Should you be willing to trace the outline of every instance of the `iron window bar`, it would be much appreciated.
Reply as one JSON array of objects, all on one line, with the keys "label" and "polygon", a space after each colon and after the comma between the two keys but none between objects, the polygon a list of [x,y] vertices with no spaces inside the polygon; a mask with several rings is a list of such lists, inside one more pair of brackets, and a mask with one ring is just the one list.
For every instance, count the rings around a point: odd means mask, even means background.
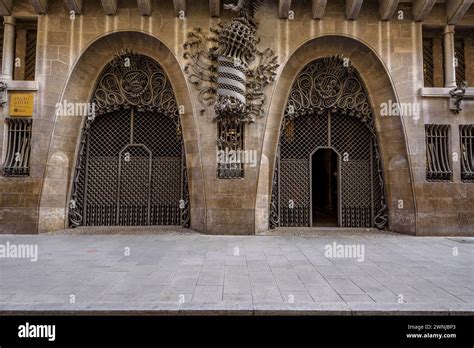
[{"label": "iron window bar", "polygon": [[7,153],[3,168],[3,172],[4,176],[29,176],[29,165],[31,145],[31,136],[32,118],[6,118],[6,122],[8,129]]},{"label": "iron window bar", "polygon": [[474,124],[467,125],[460,125],[460,139],[461,161],[461,180],[464,182],[474,182]]},{"label": "iron window bar", "polygon": [[450,125],[430,124],[425,126],[426,151],[427,163],[427,172],[426,177],[428,181],[450,181],[452,177],[452,172],[449,153],[449,133]]}]

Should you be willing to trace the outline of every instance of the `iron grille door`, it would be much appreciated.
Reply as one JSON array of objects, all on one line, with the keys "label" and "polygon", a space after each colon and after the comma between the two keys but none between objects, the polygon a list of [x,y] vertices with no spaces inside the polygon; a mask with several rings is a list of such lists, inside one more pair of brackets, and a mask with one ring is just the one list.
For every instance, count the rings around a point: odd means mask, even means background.
[{"label": "iron grille door", "polygon": [[340,225],[343,227],[372,227],[373,180],[372,175],[372,136],[366,126],[356,118],[344,115],[337,114],[330,117],[330,133],[331,145],[342,157],[340,173],[341,179]]},{"label": "iron grille door", "polygon": [[91,126],[85,141],[84,165],[79,170],[77,180],[78,195],[76,204],[83,208],[83,226],[107,226],[176,225],[182,224],[183,220],[181,216],[183,209],[180,204],[187,189],[186,176],[184,172],[184,157],[182,153],[182,140],[173,120],[154,112],[138,112],[123,109],[97,117]]},{"label": "iron grille door", "polygon": [[117,225],[125,226],[150,225],[150,205],[152,166],[152,153],[144,144],[129,144],[120,153],[119,158],[118,181],[117,218]]},{"label": "iron grille door", "polygon": [[345,60],[339,57],[327,57],[308,64],[299,75],[292,87],[282,126],[279,147],[275,169],[270,207],[270,227],[285,226],[297,226],[308,227],[312,225],[313,202],[311,190],[313,177],[311,163],[312,156],[318,149],[332,149],[338,156],[338,225],[342,227],[385,227],[388,220],[381,164],[372,116],[367,97],[358,76],[353,68],[347,65]]},{"label": "iron grille door", "polygon": [[88,116],[85,122],[82,134],[69,208],[69,220],[72,227],[84,225],[91,226],[181,225],[186,227],[190,224],[188,181],[180,120],[177,103],[170,83],[162,68],[151,58],[126,50],[117,54],[104,70],[98,81],[92,100],[93,114]]},{"label": "iron grille door", "polygon": [[83,210],[84,225],[89,226],[113,226],[118,224],[117,219],[117,199],[119,195],[118,185],[119,181],[119,164],[120,152],[129,145],[130,141],[131,127],[131,114],[130,110],[121,110],[105,114],[97,118],[91,126],[86,139],[86,151],[84,161],[84,165],[79,172],[78,179],[81,189],[83,186],[83,191],[77,198],[77,203]]},{"label": "iron grille door", "polygon": [[280,216],[281,226],[310,226],[311,209],[310,194],[310,182],[311,178],[310,163],[310,155],[316,148],[328,145],[328,117],[321,115],[315,115],[311,117],[303,117],[296,119],[290,126],[286,133],[282,134],[280,145]]},{"label": "iron grille door", "polygon": [[281,226],[311,226],[311,210],[310,188],[311,176],[310,159],[312,154],[319,148],[333,148],[342,158],[340,162],[340,173],[341,193],[339,219],[340,226],[347,227],[368,227],[372,226],[374,183],[373,173],[372,138],[370,133],[366,126],[356,119],[342,115],[333,115],[329,113],[325,115],[310,115],[296,119],[292,125],[292,137],[282,134],[280,145],[279,173],[280,183],[280,220]]}]

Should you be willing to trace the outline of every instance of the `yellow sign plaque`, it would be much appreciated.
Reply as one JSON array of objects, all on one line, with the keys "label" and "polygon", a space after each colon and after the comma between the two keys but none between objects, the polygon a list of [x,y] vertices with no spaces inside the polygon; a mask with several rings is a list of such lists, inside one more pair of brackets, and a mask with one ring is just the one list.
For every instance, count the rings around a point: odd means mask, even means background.
[{"label": "yellow sign plaque", "polygon": [[34,100],[34,93],[12,93],[10,96],[10,116],[33,116]]}]

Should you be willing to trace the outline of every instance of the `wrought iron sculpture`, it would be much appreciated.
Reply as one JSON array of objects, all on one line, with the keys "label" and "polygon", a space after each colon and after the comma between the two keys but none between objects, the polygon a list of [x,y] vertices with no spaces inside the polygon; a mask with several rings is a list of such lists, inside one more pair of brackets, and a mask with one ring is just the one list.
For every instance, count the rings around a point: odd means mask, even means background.
[{"label": "wrought iron sculpture", "polygon": [[72,227],[83,225],[177,225],[190,226],[188,183],[178,106],[170,83],[163,70],[153,59],[125,50],[118,53],[101,75],[92,98],[93,112],[85,121],[80,144],[69,209],[69,220]]},{"label": "wrought iron sculpture", "polygon": [[[316,60],[305,67],[298,76],[292,87],[282,123],[279,148],[273,181],[273,188],[270,205],[270,227],[285,226],[311,226],[311,213],[310,189],[311,171],[310,166],[312,154],[320,148],[331,148],[341,156],[347,153],[347,160],[339,160],[341,183],[339,225],[347,227],[385,227],[388,221],[381,162],[370,105],[361,82],[354,68],[342,57],[334,56]],[[290,200],[293,206],[287,206]]]},{"label": "wrought iron sculpture", "polygon": [[453,97],[454,103],[454,108],[452,108],[453,113],[458,114],[461,110],[462,112],[461,103],[464,98],[466,91],[467,85],[467,81],[463,81],[462,83],[450,91],[450,95],[452,99]]},{"label": "wrought iron sculpture", "polygon": [[7,84],[3,81],[0,81],[0,107],[4,107],[7,103],[7,94],[8,88]]},{"label": "wrought iron sculpture", "polygon": [[[239,16],[224,24],[220,24],[210,29],[210,34],[205,34],[200,27],[188,33],[188,39],[184,46],[185,51],[184,58],[191,62],[184,67],[189,80],[199,92],[199,98],[203,106],[202,113],[208,107],[213,106],[215,111],[215,119],[219,125],[219,131],[217,145],[220,150],[230,149],[236,151],[242,149],[243,144],[242,123],[249,122],[254,122],[256,117],[264,116],[263,108],[265,101],[264,89],[267,85],[274,81],[278,67],[276,55],[270,48],[260,52],[257,48],[258,41],[257,32],[258,25],[254,16],[263,1],[239,0],[238,5],[225,5],[225,8],[239,13]],[[224,167],[218,172],[220,177],[241,177],[243,170],[237,163],[231,168]],[[230,133],[241,132],[235,136]],[[238,175],[231,171],[237,171]]]},{"label": "wrought iron sculpture", "polygon": [[97,85],[92,101],[96,108],[98,115],[124,108],[128,109],[132,107],[136,107],[137,111],[152,111],[165,114],[179,124],[179,117],[178,106],[171,86],[163,70],[152,60],[134,52],[126,49],[117,54],[103,74]]}]

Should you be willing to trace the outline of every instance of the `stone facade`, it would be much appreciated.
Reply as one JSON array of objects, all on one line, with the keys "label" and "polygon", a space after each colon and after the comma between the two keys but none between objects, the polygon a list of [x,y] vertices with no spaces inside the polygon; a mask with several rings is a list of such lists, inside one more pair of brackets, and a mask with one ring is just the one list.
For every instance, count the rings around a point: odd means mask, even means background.
[{"label": "stone facade", "polygon": [[[345,0],[329,1],[321,19],[313,19],[310,0],[292,2],[288,18],[278,18],[286,1],[267,0],[257,14],[259,46],[272,48],[278,57],[279,66],[275,82],[266,91],[265,116],[245,126],[245,148],[258,151],[258,166],[245,168],[245,177],[237,180],[223,180],[216,177],[216,143],[217,129],[211,113],[201,114],[197,92],[189,82],[184,71],[183,45],[190,30],[197,26],[206,31],[215,24],[229,20],[233,15],[230,11],[222,10],[219,17],[210,17],[210,7],[220,2],[201,0],[188,1],[184,12],[179,15],[171,0],[152,2],[151,16],[142,16],[135,0],[119,1],[115,14],[107,15],[100,1],[84,1],[82,12],[72,20],[66,2],[58,0],[49,0],[46,14],[38,15],[28,0],[14,0],[11,12],[12,17],[38,17],[36,81],[31,84],[10,82],[11,89],[29,89],[35,92],[30,176],[21,178],[0,176],[0,233],[41,233],[63,229],[68,226],[67,212],[82,126],[84,118],[57,115],[56,104],[63,101],[84,103],[90,100],[96,81],[102,70],[120,49],[127,48],[155,59],[164,69],[173,87],[178,104],[183,106],[182,124],[189,180],[192,228],[207,234],[254,234],[268,229],[269,211],[272,178],[282,119],[291,86],[298,73],[305,65],[318,58],[339,54],[349,58],[363,80],[371,101],[383,166],[389,214],[389,228],[397,232],[415,235],[474,235],[474,184],[461,182],[459,161],[452,162],[453,176],[451,182],[427,182],[426,176],[425,124],[451,124],[451,152],[459,152],[459,124],[474,124],[474,100],[465,98],[460,114],[450,112],[449,88],[423,89],[422,27],[445,27],[448,9],[445,3],[436,3],[423,21],[415,21],[412,2],[400,2],[391,21],[382,21],[378,1],[364,1],[356,20],[349,20]],[[380,105],[389,101],[403,103],[420,103],[421,108],[419,117],[382,116]],[[472,28],[474,24],[474,6],[470,7],[454,28]],[[474,36],[472,32],[465,42],[466,58],[474,55]],[[6,134],[5,123],[0,122],[0,150],[5,157]],[[466,76],[468,82],[474,81],[474,64],[467,59]],[[2,111],[2,119],[8,116],[8,105]],[[468,87],[466,96],[474,96],[474,90]]]}]

